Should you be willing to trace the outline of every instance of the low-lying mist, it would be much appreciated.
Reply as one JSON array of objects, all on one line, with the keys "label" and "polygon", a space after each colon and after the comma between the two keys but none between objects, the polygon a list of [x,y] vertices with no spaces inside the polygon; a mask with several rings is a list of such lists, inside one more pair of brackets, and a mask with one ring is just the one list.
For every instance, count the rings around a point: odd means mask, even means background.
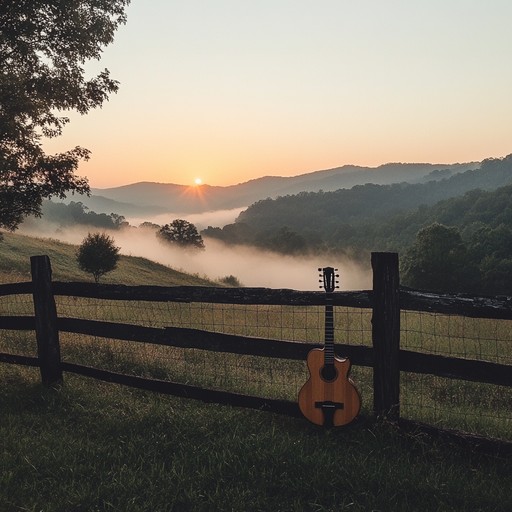
[{"label": "low-lying mist", "polygon": [[[304,257],[282,255],[245,246],[229,246],[217,240],[204,238],[206,250],[197,252],[184,251],[158,239],[153,230],[133,227],[114,231],[105,231],[114,239],[122,255],[140,256],[179,270],[216,280],[229,276],[235,276],[243,286],[278,288],[288,288],[300,290],[319,290],[318,267],[331,266],[339,269],[341,290],[367,289],[371,287],[371,273],[358,262],[348,260],[334,260],[321,255]],[[82,226],[62,229],[40,220],[35,223],[22,226],[20,232],[31,236],[52,238],[78,246],[88,233],[102,231],[97,228]]]},{"label": "low-lying mist", "polygon": [[138,226],[144,222],[151,222],[160,225],[171,223],[175,219],[184,219],[195,225],[199,232],[209,226],[219,226],[221,227],[234,222],[240,213],[248,207],[241,207],[241,208],[218,210],[192,214],[188,213],[165,213],[152,216],[138,217],[126,217],[126,220],[133,226]]}]

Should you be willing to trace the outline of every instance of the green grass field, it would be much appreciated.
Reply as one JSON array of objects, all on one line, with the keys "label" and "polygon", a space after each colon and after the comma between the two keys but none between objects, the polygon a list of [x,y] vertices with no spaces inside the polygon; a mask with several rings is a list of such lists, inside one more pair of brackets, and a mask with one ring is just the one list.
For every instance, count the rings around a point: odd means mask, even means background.
[{"label": "green grass field", "polygon": [[[358,423],[347,428],[324,431],[311,425],[305,420],[163,396],[67,374],[62,388],[51,391],[40,386],[38,370],[0,364],[0,436],[1,442],[0,511],[293,511],[460,511],[512,511],[512,467],[510,459],[473,450],[471,445],[458,445],[417,432],[407,433],[371,419],[371,369],[355,367],[353,373],[363,395],[363,411]],[[254,394],[293,399],[307,376],[304,363],[171,348],[84,337],[61,332],[62,358],[137,375],[145,375]],[[58,298],[59,314],[159,326],[169,324],[251,335],[321,342],[323,331],[322,308],[240,307],[211,305],[167,305],[99,301]],[[512,400],[510,390],[425,376],[405,374],[402,378],[403,413],[407,417],[469,428],[510,439]],[[418,317],[406,312],[404,343],[417,350],[481,355],[510,363],[510,343],[506,343],[507,327],[434,317]],[[0,283],[30,279],[29,255],[49,254],[56,280],[90,280],[75,267],[73,246],[8,234],[0,245]],[[122,258],[118,269],[104,281],[128,284],[212,284],[139,258]],[[337,331],[355,343],[369,344],[369,312],[342,310],[336,315]],[[35,350],[34,334],[2,330],[0,351],[33,354]],[[31,314],[29,297],[0,301],[2,314]],[[449,332],[449,346],[442,341]]]}]

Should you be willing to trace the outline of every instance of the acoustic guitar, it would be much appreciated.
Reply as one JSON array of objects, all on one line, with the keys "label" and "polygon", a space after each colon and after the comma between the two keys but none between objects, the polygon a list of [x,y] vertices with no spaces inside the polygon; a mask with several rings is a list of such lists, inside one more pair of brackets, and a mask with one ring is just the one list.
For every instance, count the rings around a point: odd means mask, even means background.
[{"label": "acoustic guitar", "polygon": [[334,344],[334,316],[332,300],[332,295],[336,287],[336,278],[335,269],[331,267],[319,268],[325,291],[325,338],[324,347],[312,349],[307,356],[307,364],[310,376],[299,392],[298,401],[301,412],[308,420],[315,424],[328,427],[347,425],[358,416],[361,405],[361,397],[349,375],[351,364],[349,358],[341,358],[335,355]]}]

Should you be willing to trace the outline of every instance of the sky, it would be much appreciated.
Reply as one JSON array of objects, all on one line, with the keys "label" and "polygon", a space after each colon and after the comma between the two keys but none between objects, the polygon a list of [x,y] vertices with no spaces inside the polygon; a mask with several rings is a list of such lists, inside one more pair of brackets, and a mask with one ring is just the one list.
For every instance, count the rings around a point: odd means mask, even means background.
[{"label": "sky", "polygon": [[63,136],[44,143],[49,152],[63,151],[80,144],[93,152],[90,160],[80,165],[77,175],[87,176],[92,187],[106,188],[141,181],[184,184],[202,183],[225,186],[268,175],[289,176],[350,164],[373,167],[390,162],[448,163],[478,161],[512,153],[512,67],[509,60],[512,47],[512,4],[511,0],[206,0],[131,0],[127,24],[118,30],[114,43],[105,49],[102,60],[86,65],[88,76],[107,67],[121,88],[103,107],[83,116],[72,113]]}]

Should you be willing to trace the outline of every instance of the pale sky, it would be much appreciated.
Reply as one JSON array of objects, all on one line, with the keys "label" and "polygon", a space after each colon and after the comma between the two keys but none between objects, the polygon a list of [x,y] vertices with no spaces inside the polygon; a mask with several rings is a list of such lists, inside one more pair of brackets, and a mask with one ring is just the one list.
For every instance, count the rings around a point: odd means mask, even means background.
[{"label": "pale sky", "polygon": [[83,117],[73,114],[63,136],[44,145],[50,151],[60,151],[80,145],[92,151],[91,160],[80,167],[78,174],[89,178],[92,187],[108,187],[143,181],[190,184],[197,178],[210,185],[228,185],[267,175],[289,176],[349,164],[375,166],[389,162],[418,162],[447,163],[472,161],[512,154],[512,0],[133,0],[128,10],[128,23],[117,32],[115,42],[105,50],[102,60],[87,67],[92,71],[107,67],[121,87],[105,106]]}]

